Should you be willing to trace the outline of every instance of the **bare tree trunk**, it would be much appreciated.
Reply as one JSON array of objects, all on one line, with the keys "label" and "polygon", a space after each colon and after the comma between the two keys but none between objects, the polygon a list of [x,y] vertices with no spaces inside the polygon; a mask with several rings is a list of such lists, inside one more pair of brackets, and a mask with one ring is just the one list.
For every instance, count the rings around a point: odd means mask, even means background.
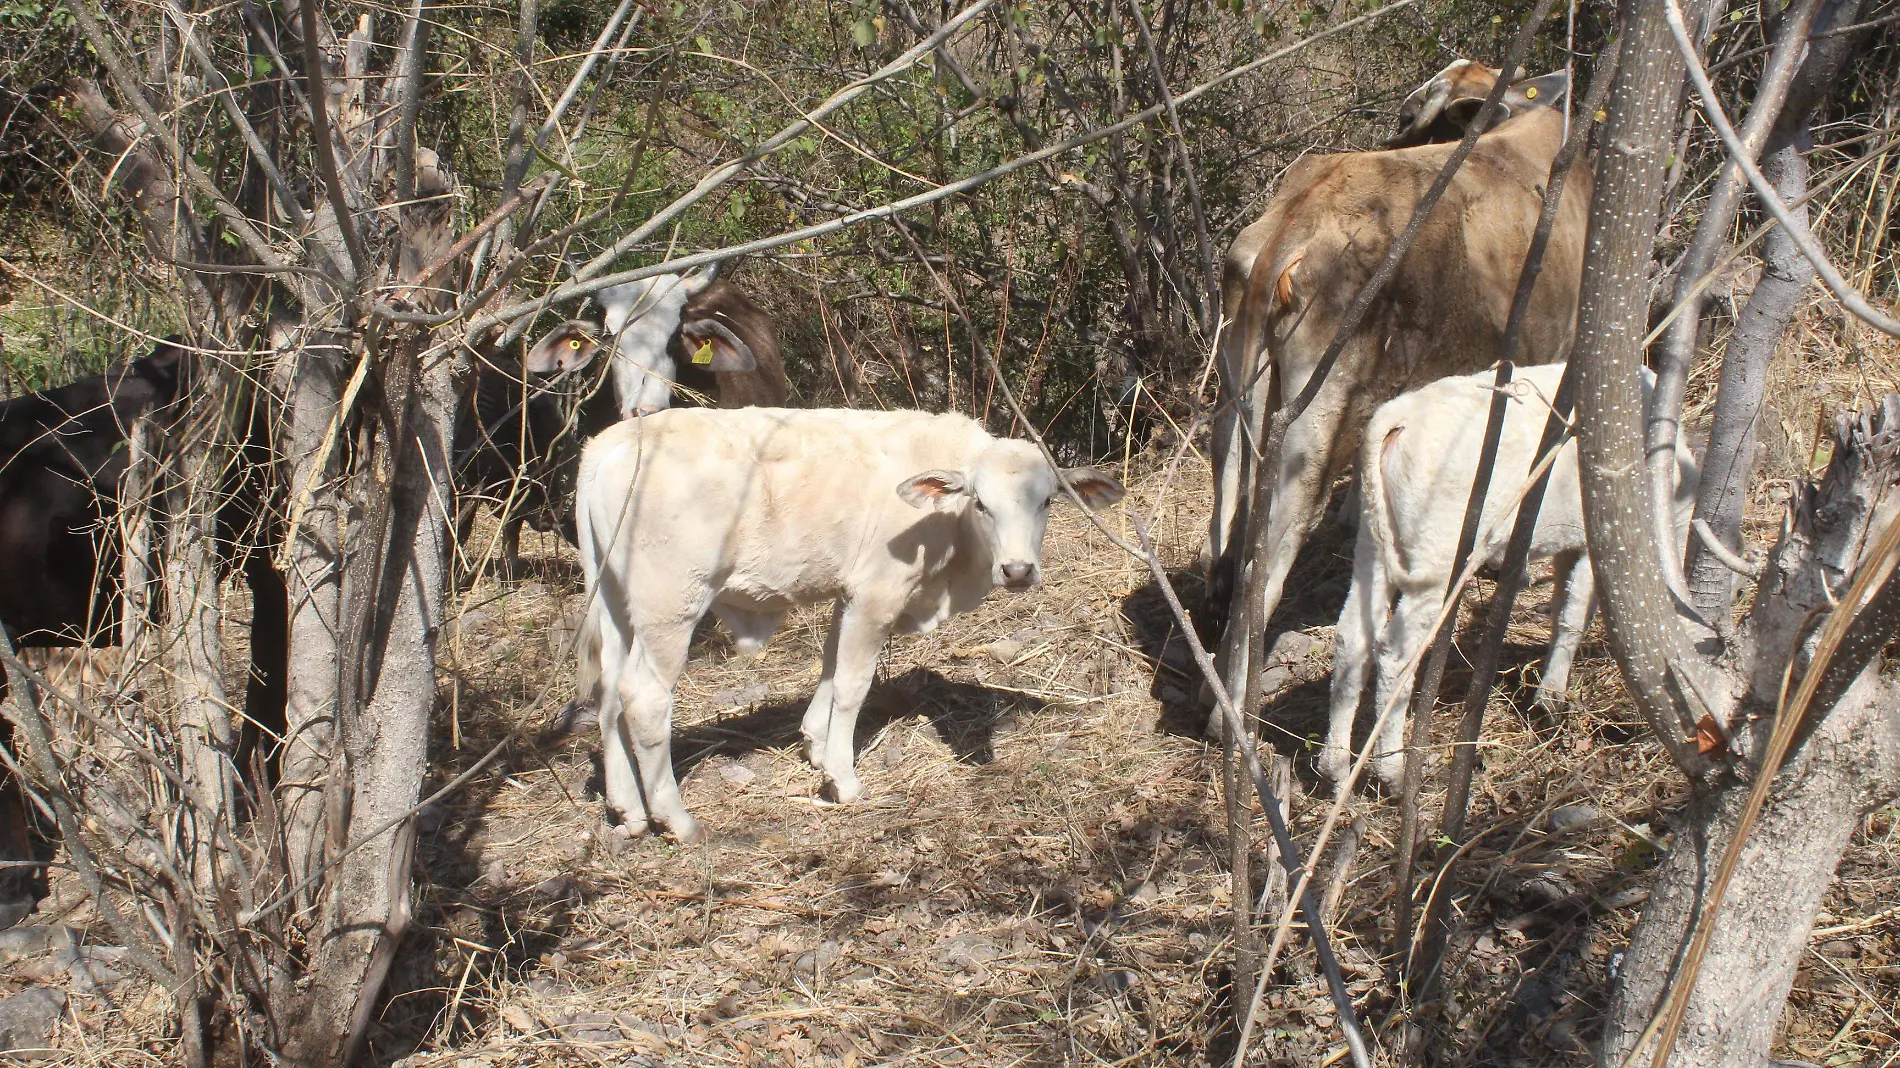
[{"label": "bare tree trunk", "polygon": [[[1768,1057],[1817,910],[1843,852],[1864,814],[1900,796],[1900,683],[1880,676],[1878,651],[1892,633],[1872,638],[1859,664],[1829,666],[1852,680],[1784,770],[1741,854],[1669,1064],[1758,1068]],[[1900,408],[1890,407],[1885,420],[1839,433],[1831,469],[1818,488],[1797,493],[1791,522],[1773,556],[1755,608],[1739,633],[1737,666],[1750,672],[1740,709],[1757,719],[1755,752],[1761,752],[1784,686],[1784,667],[1796,653],[1798,672],[1813,653],[1814,621],[1844,589],[1871,537],[1900,514],[1892,502],[1881,502],[1895,474],[1893,447]],[[1731,838],[1748,787],[1733,780],[1695,797],[1679,821],[1676,844],[1661,869],[1624,961],[1607,1016],[1601,1063],[1615,1066],[1633,1049],[1675,980],[1683,948],[1707,900],[1712,875]]]},{"label": "bare tree trunk", "polygon": [[341,389],[339,365],[348,352],[348,337],[325,332],[304,341],[287,361],[285,456],[291,457],[288,486],[296,525],[287,554],[289,666],[278,796],[280,826],[288,874],[293,883],[305,881],[323,859],[325,796],[334,785],[328,772],[334,755],[339,669],[337,638],[340,631],[339,453],[342,428],[337,426]]},{"label": "bare tree trunk", "polygon": [[[1891,482],[1900,400],[1890,399],[1886,417],[1843,429],[1828,476],[1818,488],[1798,487],[1790,519],[1747,621],[1725,650],[1693,643],[1700,635],[1679,615],[1651,560],[1659,548],[1641,472],[1638,345],[1660,185],[1683,62],[1668,24],[1668,0],[1640,0],[1631,9],[1619,80],[1601,155],[1574,357],[1579,366],[1578,416],[1586,526],[1613,652],[1644,716],[1691,780],[1692,799],[1622,964],[1599,1062],[1618,1066],[1642,1051],[1712,892],[1713,860],[1730,848],[1744,794],[1733,773],[1717,768],[1692,745],[1700,709],[1712,730],[1755,717],[1758,753],[1786,682],[1785,669],[1840,591],[1826,584],[1855,571],[1869,530],[1890,521],[1891,506],[1876,517],[1874,505]],[[1791,760],[1743,852],[1736,879],[1716,912],[1701,981],[1690,993],[1672,1058],[1658,1048],[1657,1063],[1758,1068],[1767,1057],[1815,910],[1860,813],[1900,792],[1900,694],[1868,666],[1900,623],[1891,579],[1853,624],[1868,631],[1827,670],[1842,682],[1814,705],[1815,732]],[[1753,414],[1732,409],[1718,417],[1728,427],[1746,426]],[[1735,389],[1721,403],[1739,408],[1747,394]]]},{"label": "bare tree trunk", "polygon": [[[373,589],[388,608],[366,653],[365,701],[360,720],[344,722],[343,744],[349,755],[351,846],[416,805],[426,764],[429,718],[436,700],[435,641],[450,563],[447,516],[436,502],[450,500],[447,457],[455,400],[451,362],[441,361],[422,375],[407,409],[401,439],[392,445],[397,457],[386,557]],[[349,1060],[359,1050],[388,969],[410,921],[414,833],[411,819],[345,858],[339,868],[328,906],[335,917],[310,969],[314,982],[305,1017],[293,1034],[292,1057],[302,1064],[326,1064]]]},{"label": "bare tree trunk", "polygon": [[[1730,550],[1741,549],[1741,521],[1756,463],[1758,418],[1764,400],[1768,366],[1816,273],[1791,236],[1779,226],[1763,239],[1763,273],[1741,314],[1726,351],[1696,511]],[[1790,90],[1789,99],[1764,152],[1762,170],[1801,225],[1807,226],[1808,207],[1799,200],[1807,193],[1807,165],[1801,151],[1813,113],[1831,92],[1841,70],[1859,46],[1861,33],[1814,39]],[[1735,577],[1699,538],[1691,538],[1685,560],[1685,576],[1692,603],[1704,619],[1726,628],[1733,612]],[[1847,0],[1824,8],[1812,27],[1817,34],[1855,21],[1861,6],[1858,0]]]},{"label": "bare tree trunk", "polygon": [[[1725,546],[1741,548],[1741,522],[1757,461],[1758,421],[1765,398],[1769,363],[1816,273],[1785,230],[1777,227],[1764,238],[1762,275],[1739,317],[1723,362],[1713,422],[1696,505],[1696,516],[1706,521]],[[1698,538],[1690,538],[1684,573],[1695,609],[1719,628],[1730,623],[1737,576]],[[1773,147],[1761,166],[1783,200],[1792,203],[1806,193],[1807,163],[1792,140]],[[1806,226],[1808,210],[1804,204],[1790,210]]]},{"label": "bare tree trunk", "polygon": [[165,559],[166,663],[190,797],[185,827],[194,839],[183,844],[181,856],[193,858],[195,880],[208,892],[217,878],[211,863],[215,823],[232,819],[235,807],[231,705],[224,683],[221,633],[222,605],[215,537],[220,486],[224,480],[220,462],[228,410],[227,375],[213,372],[194,397],[184,432],[175,439],[170,469],[173,484],[165,489],[168,515]]},{"label": "bare tree trunk", "polygon": [[1643,403],[1637,370],[1641,362],[1640,342],[1648,319],[1647,280],[1663,189],[1665,156],[1671,143],[1685,69],[1664,16],[1664,0],[1638,0],[1629,7],[1616,82],[1600,147],[1590,219],[1590,247],[1584,260],[1573,361],[1578,364],[1579,451],[1587,533],[1614,654],[1640,710],[1679,767],[1698,775],[1710,764],[1694,748],[1695,722],[1678,704],[1671,671],[1693,659],[1691,640],[1656,564],[1661,552],[1651,516],[1642,452]]}]

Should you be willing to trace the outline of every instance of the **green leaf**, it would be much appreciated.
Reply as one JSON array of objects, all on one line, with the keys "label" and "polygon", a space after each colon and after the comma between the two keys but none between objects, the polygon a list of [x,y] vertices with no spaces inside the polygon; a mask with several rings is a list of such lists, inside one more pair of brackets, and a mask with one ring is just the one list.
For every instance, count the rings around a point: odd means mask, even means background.
[{"label": "green leaf", "polygon": [[877,40],[877,29],[872,20],[868,18],[862,18],[853,24],[852,33],[855,43],[861,48],[870,48]]},{"label": "green leaf", "polygon": [[251,68],[253,78],[257,80],[263,80],[270,77],[273,69],[271,62],[267,56],[257,55],[252,58]]},{"label": "green leaf", "polygon": [[705,35],[696,36],[695,43],[697,50],[703,53],[712,53],[712,45],[709,37]]}]

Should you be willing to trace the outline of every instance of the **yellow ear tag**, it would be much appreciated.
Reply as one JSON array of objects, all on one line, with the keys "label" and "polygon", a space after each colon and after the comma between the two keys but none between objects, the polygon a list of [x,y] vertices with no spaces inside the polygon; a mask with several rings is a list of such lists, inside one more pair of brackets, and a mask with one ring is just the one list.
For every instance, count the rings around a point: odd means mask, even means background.
[{"label": "yellow ear tag", "polygon": [[1538,88],[1534,86],[1530,87],[1527,87],[1524,92],[1526,99],[1535,99],[1538,95]]},{"label": "yellow ear tag", "polygon": [[711,363],[713,358],[713,347],[710,341],[706,341],[691,355],[691,362],[696,365],[706,365]]},{"label": "yellow ear tag", "polygon": [[1607,111],[1603,109],[1599,109],[1595,114],[1594,119],[1598,122],[1604,122],[1607,118]]},{"label": "yellow ear tag", "polygon": [[570,339],[568,345],[571,350],[578,350],[582,345],[581,339]]}]

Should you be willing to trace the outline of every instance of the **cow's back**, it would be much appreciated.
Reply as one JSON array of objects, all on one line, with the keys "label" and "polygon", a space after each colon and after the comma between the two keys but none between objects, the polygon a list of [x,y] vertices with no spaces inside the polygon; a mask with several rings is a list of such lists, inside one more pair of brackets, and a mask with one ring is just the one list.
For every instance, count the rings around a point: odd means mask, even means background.
[{"label": "cow's back", "polygon": [[933,468],[965,470],[990,439],[979,425],[960,415],[832,410],[680,408],[617,424],[587,444],[581,466],[582,521],[594,524],[596,544],[615,543],[616,553],[636,568],[694,571],[714,586],[747,588],[787,599],[836,595],[867,571],[895,566],[893,553],[907,538],[948,542],[953,516],[913,508],[895,493],[901,480]]},{"label": "cow's back", "polygon": [[[1563,135],[1562,115],[1540,108],[1482,136],[1429,217],[1385,293],[1357,329],[1376,336],[1401,366],[1385,366],[1378,384],[1386,396],[1451,373],[1480,368],[1497,359],[1509,308],[1542,204],[1542,188]],[[1308,157],[1291,168],[1267,213],[1237,243],[1229,271],[1245,266],[1253,295],[1271,306],[1282,274],[1295,264],[1297,285],[1311,300],[1293,331],[1265,334],[1274,355],[1318,360],[1350,304],[1405,227],[1456,145],[1435,144],[1391,151]],[[1590,193],[1588,168],[1573,167],[1533,301],[1521,358],[1529,363],[1556,362],[1566,354],[1581,268],[1584,225]]]}]

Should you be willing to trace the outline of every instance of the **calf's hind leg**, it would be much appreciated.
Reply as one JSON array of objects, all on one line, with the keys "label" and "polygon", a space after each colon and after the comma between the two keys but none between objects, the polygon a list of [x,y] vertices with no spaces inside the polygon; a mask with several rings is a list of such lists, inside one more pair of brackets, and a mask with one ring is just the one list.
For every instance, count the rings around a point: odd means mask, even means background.
[{"label": "calf's hind leg", "polygon": [[[617,674],[614,689],[618,713],[613,738],[603,710],[604,761],[610,765],[617,758],[621,763],[623,798],[613,796],[614,775],[609,771],[609,800],[626,815],[633,811],[629,801],[638,800],[649,819],[667,828],[683,843],[696,843],[703,837],[695,820],[685,811],[671,762],[673,689],[686,661],[695,619],[638,626]],[[637,799],[623,797],[630,785],[637,793]],[[629,762],[637,778],[627,775]]]}]

